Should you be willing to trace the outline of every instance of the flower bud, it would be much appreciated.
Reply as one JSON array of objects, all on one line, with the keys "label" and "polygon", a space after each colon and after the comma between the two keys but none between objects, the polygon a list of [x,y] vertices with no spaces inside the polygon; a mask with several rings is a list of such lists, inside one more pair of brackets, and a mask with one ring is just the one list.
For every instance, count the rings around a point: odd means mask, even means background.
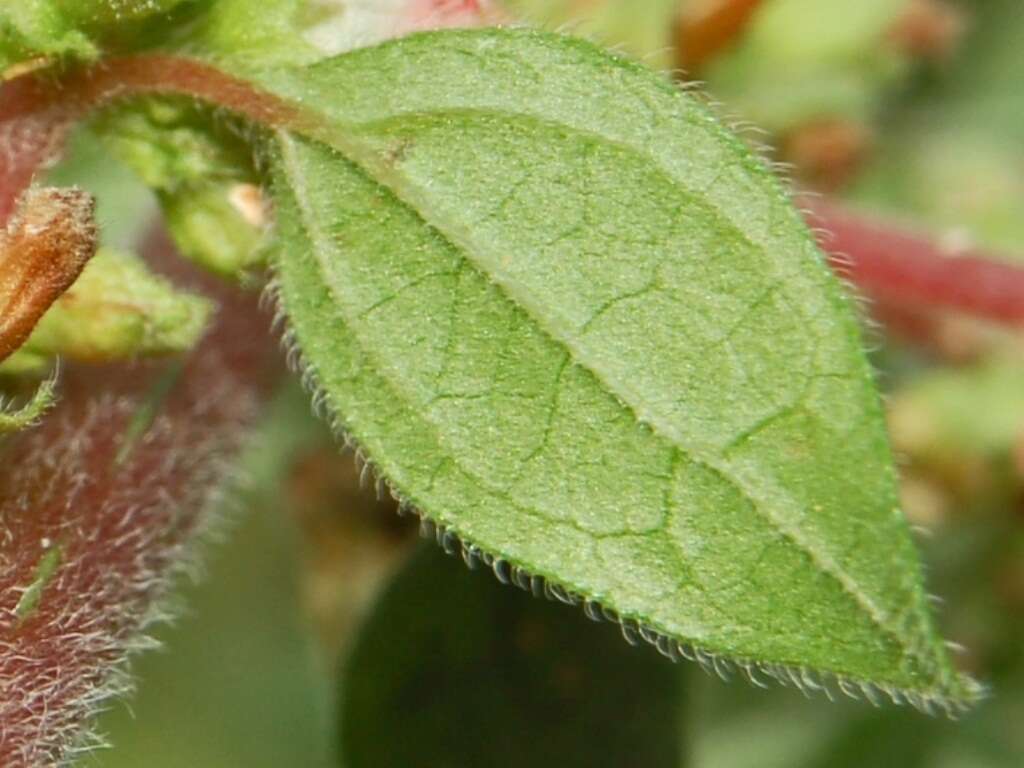
[{"label": "flower bud", "polygon": [[25,342],[46,311],[74,282],[96,250],[95,202],[91,195],[79,189],[40,188],[30,190],[23,195],[17,211],[0,235],[0,360],[5,359]]}]

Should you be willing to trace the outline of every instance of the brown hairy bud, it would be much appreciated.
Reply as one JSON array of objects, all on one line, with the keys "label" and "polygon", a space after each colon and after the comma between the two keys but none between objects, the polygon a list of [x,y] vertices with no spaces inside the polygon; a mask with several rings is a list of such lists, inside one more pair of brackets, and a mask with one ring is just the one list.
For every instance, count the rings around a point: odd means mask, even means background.
[{"label": "brown hairy bud", "polygon": [[44,313],[74,282],[97,248],[94,199],[86,192],[76,189],[41,188],[28,190],[22,197],[15,215],[0,234],[0,360],[4,359],[24,343]]}]

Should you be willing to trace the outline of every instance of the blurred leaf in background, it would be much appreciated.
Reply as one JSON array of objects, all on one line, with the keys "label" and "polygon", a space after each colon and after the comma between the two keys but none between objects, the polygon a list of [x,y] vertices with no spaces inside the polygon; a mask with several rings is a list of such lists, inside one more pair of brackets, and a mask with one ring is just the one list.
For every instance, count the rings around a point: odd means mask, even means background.
[{"label": "blurred leaf in background", "polygon": [[682,750],[678,706],[681,681],[675,669],[650,648],[628,646],[613,624],[594,625],[580,611],[498,583],[487,569],[471,574],[458,556],[448,559],[439,548],[428,542],[395,579],[368,620],[342,675],[341,751],[347,768],[404,768],[411,765],[438,768],[557,766],[564,768],[635,765],[650,768],[675,768]]},{"label": "blurred leaf in background", "polygon": [[867,121],[876,110],[885,87],[899,77],[907,62],[894,45],[886,45],[887,37],[906,3],[890,0],[769,0],[761,3],[733,47],[708,66],[705,76],[710,91],[732,111],[762,128],[780,132],[816,120]]}]

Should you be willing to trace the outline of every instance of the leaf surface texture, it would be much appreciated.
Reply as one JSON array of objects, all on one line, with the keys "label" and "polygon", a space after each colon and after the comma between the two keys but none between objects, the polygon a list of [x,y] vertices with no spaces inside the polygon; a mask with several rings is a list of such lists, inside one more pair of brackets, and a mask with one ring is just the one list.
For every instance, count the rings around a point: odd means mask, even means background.
[{"label": "leaf surface texture", "polygon": [[281,297],[306,364],[334,413],[403,497],[463,541],[665,636],[746,663],[808,668],[941,702],[970,698],[974,689],[953,671],[929,618],[915,550],[897,501],[896,480],[881,408],[851,305],[776,180],[704,107],[655,74],[578,40],[524,30],[428,33],[261,77],[263,85],[319,114],[316,141],[280,131],[271,150],[280,245],[277,260]]}]

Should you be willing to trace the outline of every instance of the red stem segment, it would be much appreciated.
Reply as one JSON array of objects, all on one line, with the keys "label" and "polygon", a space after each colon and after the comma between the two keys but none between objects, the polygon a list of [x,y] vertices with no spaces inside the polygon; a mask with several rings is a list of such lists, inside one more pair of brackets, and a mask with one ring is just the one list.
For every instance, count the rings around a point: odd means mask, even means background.
[{"label": "red stem segment", "polygon": [[33,78],[24,77],[0,85],[0,228],[4,228],[17,206],[17,202],[23,191],[28,187],[37,171],[48,166],[59,154],[72,121],[72,115],[65,105],[54,99],[42,101],[32,98],[32,94],[39,90]]},{"label": "red stem segment", "polygon": [[836,270],[868,294],[893,305],[907,305],[954,311],[1005,324],[1024,325],[1024,268],[993,259],[980,251],[967,249],[952,250],[943,248],[933,239],[826,202],[803,200],[811,224],[823,230],[818,242],[829,255]]}]

